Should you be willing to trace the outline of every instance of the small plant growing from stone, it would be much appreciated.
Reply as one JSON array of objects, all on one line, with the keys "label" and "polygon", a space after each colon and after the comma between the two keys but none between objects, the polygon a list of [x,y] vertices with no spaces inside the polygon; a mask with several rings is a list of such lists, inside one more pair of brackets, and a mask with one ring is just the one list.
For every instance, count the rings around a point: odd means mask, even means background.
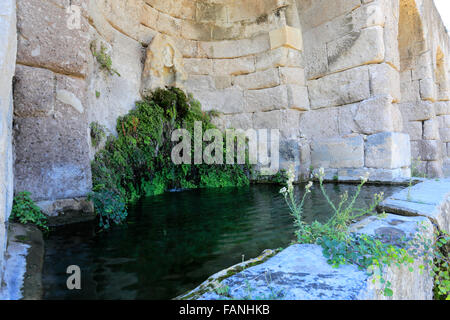
[{"label": "small plant growing from stone", "polygon": [[19,192],[14,198],[11,216],[11,219],[20,223],[25,224],[31,223],[35,225],[41,229],[41,230],[48,231],[47,221],[47,217],[41,210],[34,202],[31,198],[31,192]]},{"label": "small plant growing from stone", "polygon": [[96,122],[92,122],[90,125],[90,133],[92,145],[96,148],[100,145],[101,141],[106,137],[106,134],[105,127]]},{"label": "small plant growing from stone", "polygon": [[100,52],[97,52],[96,47],[96,43],[95,41],[91,43],[91,51],[93,55],[96,59],[99,64],[101,69],[105,69],[106,70],[112,75],[117,74],[115,75],[121,76],[119,72],[112,67],[112,60],[110,56],[106,53],[106,48],[102,43],[100,50]]}]

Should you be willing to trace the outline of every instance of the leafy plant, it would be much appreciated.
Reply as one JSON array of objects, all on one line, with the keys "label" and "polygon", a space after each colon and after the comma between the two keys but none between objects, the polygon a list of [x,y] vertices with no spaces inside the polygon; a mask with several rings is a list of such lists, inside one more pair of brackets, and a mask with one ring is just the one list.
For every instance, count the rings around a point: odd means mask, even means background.
[{"label": "leafy plant", "polygon": [[47,217],[41,210],[34,202],[31,198],[31,192],[19,192],[14,198],[11,217],[12,219],[26,225],[28,223],[34,224],[43,230],[48,231],[47,221]]},{"label": "leafy plant", "polygon": [[90,133],[92,145],[96,148],[98,147],[101,142],[106,136],[105,127],[96,122],[92,122],[90,125]]},{"label": "leafy plant", "polygon": [[[106,53],[106,48],[102,43],[101,47],[100,52],[96,52],[96,45],[95,41],[91,43],[91,51],[93,55],[96,59],[97,61],[100,65],[101,69],[104,69],[108,71],[111,75],[115,74],[119,76],[120,77],[121,76],[119,72],[112,67],[112,60],[110,56]],[[98,99],[99,95],[97,95]]]},{"label": "leafy plant", "polygon": [[[100,216],[104,217],[112,215],[111,224],[103,223],[104,226],[125,221],[124,207],[107,202],[101,201],[101,197],[114,195],[114,201],[126,205],[134,202],[143,196],[150,196],[157,195],[172,189],[182,189],[241,186],[249,185],[249,165],[223,165],[189,164],[176,165],[172,162],[171,155],[172,150],[176,143],[171,141],[171,136],[174,129],[184,128],[194,136],[194,124],[197,120],[202,123],[203,132],[214,127],[208,114],[201,111],[200,103],[177,88],[157,90],[143,100],[136,103],[136,108],[117,120],[117,138],[110,136],[106,139],[105,148],[97,153],[92,163],[92,167],[94,191],[93,199],[98,198],[94,203],[95,207]],[[192,144],[192,154],[194,151],[194,144]],[[224,160],[226,151],[224,147]]]},{"label": "leafy plant", "polygon": [[316,175],[319,181],[319,186],[326,200],[333,210],[334,214],[327,223],[323,224],[316,221],[309,225],[303,221],[302,208],[305,197],[312,186],[311,181],[306,187],[306,191],[301,202],[296,201],[292,185],[293,178],[291,170],[288,175],[287,187],[280,190],[285,199],[294,218],[297,240],[300,243],[318,244],[322,247],[324,256],[329,264],[335,267],[345,264],[354,264],[361,270],[367,271],[369,275],[373,276],[373,284],[377,281],[382,285],[382,293],[386,296],[393,296],[392,284],[384,278],[385,267],[393,265],[398,266],[407,265],[410,272],[414,272],[413,263],[418,259],[424,259],[424,264],[419,266],[421,271],[430,270],[430,274],[435,280],[435,296],[440,299],[449,299],[450,287],[449,267],[450,263],[449,254],[450,237],[444,232],[440,231],[436,233],[435,240],[424,237],[425,232],[417,232],[414,239],[403,238],[386,240],[381,236],[374,236],[351,233],[349,229],[350,224],[357,218],[374,212],[376,207],[383,200],[383,194],[375,194],[372,204],[367,209],[355,209],[354,205],[360,193],[362,187],[369,177],[361,177],[361,181],[355,194],[350,198],[345,192],[337,204],[333,203],[328,196],[323,186],[324,172],[322,167]]}]

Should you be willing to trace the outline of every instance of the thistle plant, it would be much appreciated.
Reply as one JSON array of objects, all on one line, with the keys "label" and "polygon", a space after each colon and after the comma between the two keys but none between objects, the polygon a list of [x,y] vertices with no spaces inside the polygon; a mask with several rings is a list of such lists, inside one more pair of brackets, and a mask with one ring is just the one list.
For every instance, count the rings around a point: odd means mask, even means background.
[{"label": "thistle plant", "polygon": [[286,187],[284,187],[279,191],[284,197],[287,204],[290,210],[291,214],[294,218],[294,225],[296,229],[295,233],[299,242],[307,237],[312,233],[308,225],[304,222],[302,217],[304,201],[305,201],[307,195],[311,192],[311,188],[313,184],[311,180],[305,187],[305,192],[300,202],[298,202],[294,192],[294,188],[293,183],[295,179],[294,167],[291,167],[286,173],[288,179],[286,183]]}]

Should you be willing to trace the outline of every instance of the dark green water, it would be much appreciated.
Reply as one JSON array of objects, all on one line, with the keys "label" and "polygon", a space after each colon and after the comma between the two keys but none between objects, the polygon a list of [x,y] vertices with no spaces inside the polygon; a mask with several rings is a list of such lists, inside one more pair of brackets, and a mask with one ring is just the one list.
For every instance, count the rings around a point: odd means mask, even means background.
[{"label": "dark green water", "polygon": [[[126,225],[116,227],[107,232],[95,233],[95,225],[88,223],[61,228],[51,233],[45,243],[46,247],[43,280],[45,299],[170,299],[194,288],[214,273],[242,261],[242,256],[248,259],[258,256],[264,249],[286,247],[293,239],[292,220],[278,186],[264,185],[256,185],[245,188],[235,189],[199,190],[169,193],[143,200],[129,210],[130,214]],[[304,206],[304,213],[308,220],[326,221],[331,214],[330,208],[317,188],[313,188]],[[374,194],[383,191],[387,197],[400,188],[384,186],[365,186],[356,207],[367,206]],[[70,291],[66,286],[67,275],[66,270],[69,265],[78,265],[81,269],[82,289]],[[343,191],[355,192],[356,186],[329,184],[326,188],[331,198],[336,200]]]}]

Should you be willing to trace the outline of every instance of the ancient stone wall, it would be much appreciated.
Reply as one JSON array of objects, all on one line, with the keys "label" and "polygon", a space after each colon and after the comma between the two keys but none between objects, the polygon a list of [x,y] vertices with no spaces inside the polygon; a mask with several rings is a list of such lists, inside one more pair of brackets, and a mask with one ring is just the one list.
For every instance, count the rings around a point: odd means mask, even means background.
[{"label": "ancient stone wall", "polygon": [[16,29],[16,19],[15,0],[2,0],[0,8],[0,296],[2,286],[4,263],[4,255],[6,248],[6,223],[10,214],[13,198],[13,161],[12,138],[12,114],[13,110],[12,91],[12,81],[14,73],[17,46]]},{"label": "ancient stone wall", "polygon": [[[134,103],[150,90],[163,86],[178,86],[194,94],[206,111],[215,110],[221,113],[214,121],[221,128],[281,129],[280,154],[282,168],[294,162],[299,173],[308,175],[311,168],[326,167],[328,179],[355,180],[369,170],[371,180],[388,181],[409,177],[411,157],[421,157],[421,168],[432,175],[440,175],[448,155],[449,111],[448,98],[448,37],[432,1],[394,0],[262,0],[202,0],[194,1],[130,0],[126,1],[110,0],[17,0],[18,49],[14,100],[14,139],[16,147],[15,176],[15,192],[28,190],[50,215],[67,208],[87,208],[82,199],[91,188],[90,160],[97,150],[91,143],[89,126],[93,121],[104,125],[109,133],[115,134],[116,119],[134,107]],[[95,55],[101,54],[111,58],[111,70],[102,67]]]},{"label": "ancient stone wall", "polygon": [[412,155],[413,159],[421,159],[415,163],[418,170],[431,176],[442,176],[448,161],[447,147],[449,139],[449,125],[448,120],[450,111],[449,72],[448,58],[450,53],[449,38],[438,12],[431,0],[414,1],[410,0],[400,0],[400,7],[398,44],[400,56],[399,68],[402,98],[399,105],[404,118],[405,132],[409,133],[411,139]]}]

